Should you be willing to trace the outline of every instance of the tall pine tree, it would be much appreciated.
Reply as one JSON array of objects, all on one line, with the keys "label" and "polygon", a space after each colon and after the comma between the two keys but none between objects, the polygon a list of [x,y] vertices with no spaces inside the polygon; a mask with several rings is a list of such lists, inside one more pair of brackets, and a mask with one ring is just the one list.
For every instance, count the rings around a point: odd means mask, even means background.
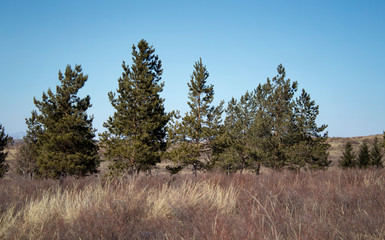
[{"label": "tall pine tree", "polygon": [[194,175],[197,176],[197,170],[202,167],[211,167],[213,163],[212,158],[212,147],[211,145],[219,133],[221,126],[221,115],[223,111],[223,101],[216,107],[211,105],[214,99],[214,86],[206,84],[209,76],[206,66],[202,62],[202,58],[194,64],[194,70],[191,76],[190,82],[188,83],[189,91],[188,95],[190,111],[186,113],[181,122],[176,122],[172,128],[171,141],[174,145],[168,156],[175,162],[181,165],[191,165]]},{"label": "tall pine tree", "polygon": [[86,111],[91,105],[89,96],[82,98],[77,96],[78,92],[84,85],[88,78],[88,75],[83,75],[81,66],[76,64],[74,70],[68,64],[64,74],[59,71],[59,77],[60,84],[56,88],[56,93],[48,89],[47,93],[43,92],[41,102],[34,97],[34,102],[40,113],[35,116],[33,111],[31,119],[34,119],[32,125],[37,125],[40,132],[37,136],[37,158],[38,170],[40,177],[57,178],[64,176],[71,175],[82,176],[96,172],[99,165],[98,147],[94,139],[96,130],[92,126],[93,117],[89,117]]},{"label": "tall pine tree", "polygon": [[313,100],[311,100],[310,95],[303,90],[301,95],[295,98],[298,86],[297,82],[286,78],[286,72],[284,66],[280,65],[277,68],[278,74],[270,80],[269,77],[266,83],[260,85],[254,90],[256,112],[253,124],[253,131],[257,136],[256,147],[259,158],[263,160],[263,165],[277,169],[285,167],[298,171],[301,167],[318,168],[322,168],[326,167],[331,163],[327,159],[328,155],[327,152],[329,145],[325,143],[327,137],[327,133],[321,134],[326,129],[326,125],[317,126],[316,119],[319,113],[318,107]]},{"label": "tall pine tree", "polygon": [[319,106],[315,104],[315,101],[311,99],[310,95],[303,89],[301,95],[296,99],[294,109],[293,117],[291,121],[291,127],[288,139],[290,147],[286,149],[286,154],[289,156],[287,165],[293,169],[298,169],[305,166],[309,168],[327,168],[331,162],[328,159],[328,155],[327,151],[330,146],[326,141],[328,136],[327,132],[323,133],[327,126],[322,124],[319,128],[316,123],[316,119],[319,113]]},{"label": "tall pine tree", "polygon": [[9,142],[10,138],[5,132],[4,128],[0,123],[0,178],[3,178],[5,173],[8,171],[9,167],[9,166],[5,161],[6,158],[8,153],[6,151],[5,153],[5,148]]},{"label": "tall pine tree", "polygon": [[291,82],[291,80],[286,78],[286,73],[285,69],[281,64],[277,68],[278,74],[270,80],[269,77],[266,83],[259,85],[255,90],[258,109],[255,129],[265,129],[264,136],[261,136],[259,146],[260,144],[259,151],[264,159],[264,165],[276,169],[286,166],[287,160],[287,155],[284,153],[288,145],[287,139],[290,132],[291,122],[293,114],[294,103],[294,95],[297,90],[297,82]]},{"label": "tall pine tree", "polygon": [[111,174],[123,175],[121,174],[143,171],[150,171],[153,166],[160,161],[162,155],[166,149],[166,126],[170,118],[170,114],[165,113],[164,104],[164,99],[159,96],[162,91],[165,83],[161,81],[161,76],[163,72],[161,61],[155,53],[155,49],[142,39],[137,46],[132,47],[132,56],[133,63],[131,67],[123,61],[123,71],[122,75],[118,80],[118,85],[117,94],[111,92],[108,94],[110,102],[116,111],[103,125],[108,130],[100,135],[101,143],[105,150],[104,156],[113,162],[109,167]]}]

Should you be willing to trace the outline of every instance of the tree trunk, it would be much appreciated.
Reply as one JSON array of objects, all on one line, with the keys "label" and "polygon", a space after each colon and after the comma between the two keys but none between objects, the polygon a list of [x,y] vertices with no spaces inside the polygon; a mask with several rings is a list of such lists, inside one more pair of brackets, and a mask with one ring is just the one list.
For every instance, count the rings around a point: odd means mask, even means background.
[{"label": "tree trunk", "polygon": [[196,178],[197,176],[197,164],[195,161],[193,164],[193,173]]},{"label": "tree trunk", "polygon": [[255,173],[258,175],[260,175],[260,171],[261,165],[260,163],[258,164],[257,165],[257,169],[256,167]]}]

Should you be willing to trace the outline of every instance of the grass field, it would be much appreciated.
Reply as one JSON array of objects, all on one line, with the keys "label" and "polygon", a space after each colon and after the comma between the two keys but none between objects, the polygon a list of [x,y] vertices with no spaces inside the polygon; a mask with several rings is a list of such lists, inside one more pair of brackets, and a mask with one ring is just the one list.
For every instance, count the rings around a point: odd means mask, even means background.
[{"label": "grass field", "polygon": [[[345,143],[350,140],[356,150],[363,141],[373,142],[375,136],[351,138],[331,138],[327,141],[331,144],[329,159],[333,161],[332,167],[326,171],[304,172],[295,173],[288,171],[275,172],[265,168],[259,176],[251,174],[236,174],[229,176],[222,173],[200,173],[195,177],[187,170],[171,178],[164,169],[166,163],[162,163],[151,177],[142,176],[114,181],[106,181],[101,174],[80,179],[68,178],[61,184],[55,180],[26,180],[17,175],[15,169],[15,158],[18,145],[10,146],[8,161],[11,168],[5,179],[0,179],[0,239],[385,239],[385,169],[349,170],[341,170],[336,167]],[[101,168],[102,173],[107,171],[107,163],[103,162]]]},{"label": "grass field", "polygon": [[0,239],[385,239],[385,170],[341,170],[334,169],[327,171],[293,173],[287,171],[275,172],[258,176],[249,174],[228,176],[216,173],[199,174],[196,178],[187,173],[173,177],[162,175],[150,177],[142,176],[109,182],[97,177],[90,177],[82,179],[67,178],[61,185],[56,180],[25,180],[17,178],[0,180]]},{"label": "grass field", "polygon": [[331,147],[330,146],[329,153],[329,158],[332,162],[331,166],[336,166],[338,165],[338,161],[341,157],[346,143],[349,141],[352,143],[353,148],[355,152],[358,152],[359,150],[360,145],[365,141],[370,145],[371,145],[376,137],[377,137],[379,141],[383,141],[383,135],[369,135],[371,136],[352,137],[348,138],[336,137],[332,138],[328,138],[327,143],[329,143]]}]

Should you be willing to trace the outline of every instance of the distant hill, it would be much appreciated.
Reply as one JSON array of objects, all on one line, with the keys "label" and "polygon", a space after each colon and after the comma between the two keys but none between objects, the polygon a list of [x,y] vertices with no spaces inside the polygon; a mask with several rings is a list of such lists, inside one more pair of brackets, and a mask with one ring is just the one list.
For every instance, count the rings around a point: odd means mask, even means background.
[{"label": "distant hill", "polygon": [[14,133],[8,134],[15,139],[21,139],[25,136],[26,132],[25,131],[22,131]]},{"label": "distant hill", "polygon": [[[331,146],[329,150],[329,158],[332,162],[331,166],[337,166],[338,164],[339,159],[341,158],[344,147],[347,141],[351,141],[354,150],[357,152],[361,143],[366,140],[371,146],[376,136],[381,141],[383,141],[383,137],[382,133],[377,135],[364,136],[356,137],[329,137],[327,141]],[[14,142],[11,146],[9,146],[7,150],[9,151],[8,160],[14,160],[16,155],[17,150],[23,142],[23,140],[21,139],[16,139],[15,137]],[[103,162],[103,166],[107,164],[107,162]]]},{"label": "distant hill", "polygon": [[380,134],[378,135],[363,136],[357,137],[345,137],[347,138],[339,137],[330,137],[327,141],[331,146],[329,150],[329,158],[332,162],[332,166],[337,166],[343,152],[345,144],[349,141],[351,142],[353,147],[354,151],[358,152],[360,144],[364,141],[367,141],[369,145],[372,144],[376,136],[381,141],[383,141],[383,136],[384,135]]}]

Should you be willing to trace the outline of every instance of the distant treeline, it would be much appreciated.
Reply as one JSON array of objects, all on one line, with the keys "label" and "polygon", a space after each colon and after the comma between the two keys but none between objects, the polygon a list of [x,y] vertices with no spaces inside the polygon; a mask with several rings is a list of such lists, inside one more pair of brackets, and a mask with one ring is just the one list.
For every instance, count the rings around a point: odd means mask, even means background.
[{"label": "distant treeline", "polygon": [[[261,166],[268,167],[276,170],[286,168],[296,171],[302,169],[324,169],[329,166],[328,155],[329,144],[325,142],[328,136],[325,124],[318,126],[316,120],[320,109],[303,88],[298,94],[298,83],[287,78],[285,69],[281,64],[277,68],[277,75],[247,92],[239,99],[232,98],[225,108],[223,100],[218,106],[213,106],[214,94],[214,86],[208,83],[209,73],[201,58],[194,64],[191,78],[187,85],[189,90],[188,99],[189,111],[182,117],[179,111],[165,112],[164,100],[160,95],[165,84],[162,80],[162,63],[152,46],[142,39],[137,45],[132,47],[132,64],[122,63],[123,72],[119,78],[117,91],[108,93],[109,100],[116,112],[102,124],[107,130],[99,135],[100,143],[95,142],[95,130],[92,125],[93,117],[86,113],[91,104],[90,96],[81,99],[77,94],[89,77],[83,74],[81,66],[77,64],[73,69],[68,64],[63,75],[59,70],[59,84],[54,92],[49,88],[40,99],[33,98],[37,110],[33,110],[30,118],[26,119],[27,133],[17,155],[18,169],[24,176],[48,178],[58,178],[70,175],[83,176],[96,173],[100,164],[99,147],[103,149],[102,154],[109,162],[109,176],[118,176],[137,173],[144,171],[150,173],[156,164],[166,159],[175,163],[166,167],[173,174],[186,167],[190,167],[195,175],[200,170],[221,169],[229,173],[249,169],[259,174]],[[9,166],[5,162],[4,147],[10,141],[1,126],[0,154],[0,176],[4,175]],[[382,165],[382,147],[380,153],[378,166]]]}]

